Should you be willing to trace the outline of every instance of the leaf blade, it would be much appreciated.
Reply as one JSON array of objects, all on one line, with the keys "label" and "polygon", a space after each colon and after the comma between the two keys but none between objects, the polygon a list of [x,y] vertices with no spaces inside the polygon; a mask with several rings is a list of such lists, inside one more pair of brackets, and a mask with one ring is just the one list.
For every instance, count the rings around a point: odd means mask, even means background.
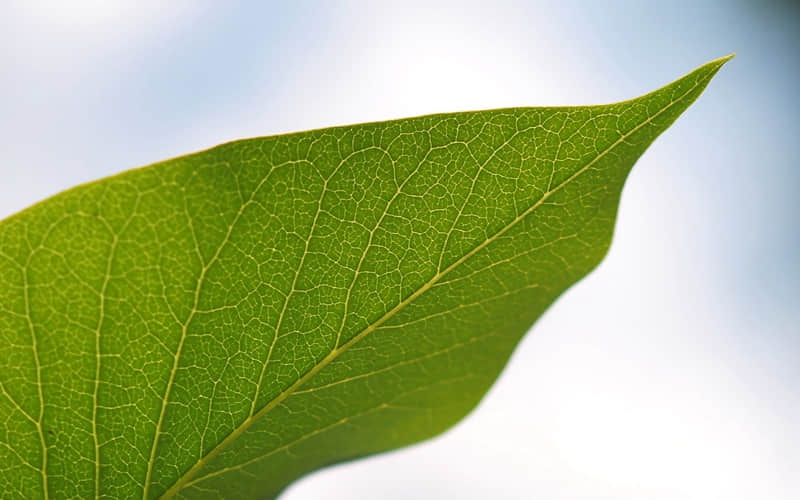
[{"label": "leaf blade", "polygon": [[[695,99],[726,59],[719,59],[656,92],[624,103],[586,108],[526,108],[433,116],[242,141],[79,187],[0,223],[6,279],[13,290],[34,290],[34,307],[46,313],[34,321],[29,310],[3,306],[6,332],[18,332],[17,315],[42,325],[41,331],[65,332],[76,353],[55,363],[64,340],[44,333],[47,383],[34,384],[42,393],[37,420],[42,447],[56,457],[47,470],[63,470],[51,490],[149,496],[278,493],[289,481],[323,464],[408,444],[446,429],[471,409],[496,377],[520,336],[560,293],[595,266],[609,245],[621,185],[636,158]],[[87,436],[75,450],[65,449],[66,433],[45,446],[44,428],[59,428]],[[68,248],[75,234],[85,236],[88,248]],[[28,284],[29,270],[51,278]],[[44,393],[57,402],[45,413]],[[60,286],[70,294],[48,298]],[[5,292],[3,305],[19,299]],[[25,271],[18,277],[11,262]],[[13,378],[33,380],[30,373]]]}]

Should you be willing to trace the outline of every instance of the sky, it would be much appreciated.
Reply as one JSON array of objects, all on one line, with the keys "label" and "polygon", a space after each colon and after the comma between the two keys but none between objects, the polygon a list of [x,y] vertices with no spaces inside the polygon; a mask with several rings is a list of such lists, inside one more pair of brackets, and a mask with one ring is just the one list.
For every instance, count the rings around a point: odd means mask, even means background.
[{"label": "sky", "polygon": [[282,499],[453,498],[696,499],[800,498],[800,227],[800,100],[800,8],[792,2],[767,1],[583,2],[381,2],[29,1],[8,0],[0,8],[0,219],[73,185],[238,138],[434,113],[515,106],[599,104],[627,99],[662,86],[707,61],[736,52],[699,99],[640,159],[625,185],[612,248],[602,265],[558,300],[524,338],[500,378],[475,411],[452,430],[424,444],[316,472],[287,489]]}]

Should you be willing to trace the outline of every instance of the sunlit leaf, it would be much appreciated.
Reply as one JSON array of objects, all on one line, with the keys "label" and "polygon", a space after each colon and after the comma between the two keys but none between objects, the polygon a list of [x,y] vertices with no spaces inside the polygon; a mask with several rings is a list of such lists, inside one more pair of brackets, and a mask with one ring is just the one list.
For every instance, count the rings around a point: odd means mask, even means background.
[{"label": "sunlit leaf", "polygon": [[277,495],[291,481],[326,464],[404,446],[443,432],[469,412],[493,383],[520,337],[559,295],[598,264],[609,246],[621,189],[634,161],[699,95],[727,58],[714,61],[652,94],[614,105],[564,108],[520,108],[437,115],[238,141],[73,188],[0,222],[0,490],[11,498],[114,497],[261,498]]}]

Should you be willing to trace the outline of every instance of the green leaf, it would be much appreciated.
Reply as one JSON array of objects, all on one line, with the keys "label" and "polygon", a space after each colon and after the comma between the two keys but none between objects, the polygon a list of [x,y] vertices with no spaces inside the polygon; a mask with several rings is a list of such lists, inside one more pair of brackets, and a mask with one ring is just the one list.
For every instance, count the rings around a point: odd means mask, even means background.
[{"label": "green leaf", "polygon": [[696,99],[727,57],[709,63],[655,93],[614,105],[564,108],[521,108],[437,115],[238,141],[73,188],[0,222],[0,489],[11,497],[244,498],[274,496],[295,479],[324,465],[407,445],[442,432],[470,412],[497,377],[517,342],[554,299],[598,264],[609,246],[621,189],[634,160]]}]

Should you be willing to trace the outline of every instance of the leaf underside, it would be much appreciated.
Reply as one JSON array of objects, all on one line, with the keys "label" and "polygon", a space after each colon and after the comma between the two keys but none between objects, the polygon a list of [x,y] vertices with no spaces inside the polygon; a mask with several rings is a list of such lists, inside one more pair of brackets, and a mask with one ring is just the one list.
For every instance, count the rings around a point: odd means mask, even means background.
[{"label": "leaf underside", "polygon": [[714,61],[654,93],[616,105],[565,108],[521,108],[437,115],[244,140],[128,172],[69,190],[0,222],[0,488],[6,497],[247,498],[276,496],[289,482],[321,466],[410,444],[444,431],[470,411],[495,380],[517,342],[554,299],[598,264],[609,246],[622,185],[635,160],[698,96],[727,58]]}]

